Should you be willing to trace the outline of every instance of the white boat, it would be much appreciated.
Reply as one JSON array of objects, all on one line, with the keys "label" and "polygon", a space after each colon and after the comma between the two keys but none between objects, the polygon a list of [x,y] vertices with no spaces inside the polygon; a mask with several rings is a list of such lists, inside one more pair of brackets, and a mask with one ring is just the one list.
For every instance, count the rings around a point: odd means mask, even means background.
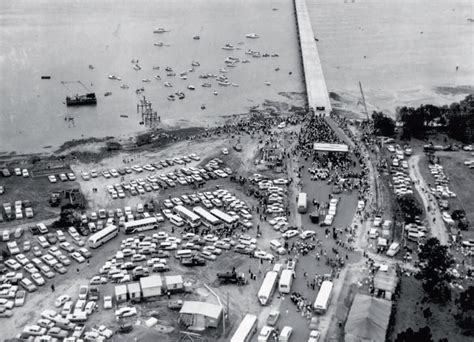
[{"label": "white boat", "polygon": [[124,84],[123,83],[120,87],[123,89],[127,89],[130,87],[128,85]]},{"label": "white boat", "polygon": [[245,52],[245,54],[250,55],[251,55],[255,52],[253,50],[249,49]]},{"label": "white boat", "polygon": [[186,80],[187,80],[187,76],[183,75],[185,76],[180,76],[181,79]]},{"label": "white boat", "polygon": [[240,86],[236,83],[231,83],[231,85],[235,87],[239,87]]},{"label": "white boat", "polygon": [[223,47],[222,48],[222,49],[227,50],[234,50],[234,46],[228,43]]},{"label": "white boat", "polygon": [[195,87],[193,85],[189,85],[186,87],[190,90],[195,90]]},{"label": "white boat", "polygon": [[154,43],[155,46],[159,46],[160,47],[164,45],[164,43],[162,42],[157,42],[159,43]]},{"label": "white boat", "polygon": [[194,61],[190,64],[193,66],[200,66],[200,63],[198,61]]},{"label": "white boat", "polygon": [[244,59],[243,58],[242,63],[250,63],[250,60],[246,59]]},{"label": "white boat", "polygon": [[155,75],[154,78],[158,80],[161,80],[161,77],[159,75]]},{"label": "white boat", "polygon": [[170,67],[166,67],[165,70],[165,71],[170,72],[174,71],[172,70],[174,69]]},{"label": "white boat", "polygon": [[162,33],[169,32],[165,29],[160,27],[161,28],[157,28],[153,30],[153,33]]},{"label": "white boat", "polygon": [[259,35],[255,33],[248,33],[250,34],[246,34],[246,38],[259,38]]},{"label": "white boat", "polygon": [[231,83],[228,81],[218,81],[218,84],[222,86],[229,86]]},{"label": "white boat", "polygon": [[116,78],[116,76],[114,75],[108,75],[108,78],[112,80],[115,80]]},{"label": "white boat", "polygon": [[213,86],[209,83],[204,83],[203,82],[202,87],[210,87]]},{"label": "white boat", "polygon": [[174,72],[168,72],[167,75],[168,76],[172,77],[170,76],[176,76],[176,73]]},{"label": "white boat", "polygon": [[214,91],[214,95],[216,95],[217,97],[218,93],[217,91],[216,91]]},{"label": "white boat", "polygon": [[169,82],[165,82],[164,85],[166,87],[172,87],[172,84]]},{"label": "white boat", "polygon": [[142,79],[142,82],[149,83],[147,82],[151,82],[151,80],[147,78],[146,79]]},{"label": "white boat", "polygon": [[252,55],[252,57],[256,58],[260,58],[261,56],[260,52],[253,52]]},{"label": "white boat", "polygon": [[173,101],[175,100],[175,96],[173,95],[169,95],[167,98],[168,100]]},{"label": "white boat", "polygon": [[271,82],[267,81],[265,81],[264,84],[268,86],[272,85],[271,84]]},{"label": "white boat", "polygon": [[116,77],[116,80],[121,81],[123,79],[120,77]]},{"label": "white boat", "polygon": [[227,70],[223,68],[222,68],[218,71],[222,73],[227,73]]}]

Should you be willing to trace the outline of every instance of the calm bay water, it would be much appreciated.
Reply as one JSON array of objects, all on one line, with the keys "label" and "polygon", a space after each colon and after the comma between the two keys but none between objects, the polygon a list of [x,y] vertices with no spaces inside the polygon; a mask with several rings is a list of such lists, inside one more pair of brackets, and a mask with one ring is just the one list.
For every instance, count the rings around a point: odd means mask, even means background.
[{"label": "calm bay water", "polygon": [[[302,77],[292,0],[160,0],[151,2],[144,0],[101,1],[97,0],[5,0],[0,2],[0,151],[42,151],[45,145],[56,146],[69,139],[94,136],[122,136],[142,130],[135,108],[141,96],[135,93],[135,89],[145,86],[144,94],[158,112],[164,124],[174,126],[207,125],[222,121],[222,115],[247,112],[248,108],[265,100],[285,100],[278,92],[303,92]],[[452,100],[434,92],[431,88],[441,85],[472,85],[474,72],[472,49],[473,24],[466,19],[473,16],[471,1],[416,1],[390,0],[345,2],[341,0],[308,0],[308,4],[329,90],[358,97],[358,80],[362,81],[368,102],[389,111],[399,104]],[[211,80],[212,88],[202,88],[198,75],[208,73],[217,74],[227,56],[248,58],[250,63],[227,69],[230,82],[237,83],[240,87],[221,87]],[[70,91],[60,82],[81,80],[85,86],[98,95],[98,105],[94,107],[67,108],[64,103],[66,94],[86,91],[76,84],[69,84]],[[167,66],[173,67],[177,73],[188,70],[193,60],[200,61],[200,66],[184,80],[166,77],[163,69]],[[248,49],[280,54],[278,58],[252,58],[243,53]],[[168,101],[166,96],[179,90],[186,92],[185,100]],[[131,59],[138,59],[143,69],[139,71],[133,69]],[[171,31],[163,34],[152,34],[155,27],[163,27]],[[228,51],[221,49],[228,42],[241,50]],[[259,33],[260,39],[246,39],[245,33]],[[108,80],[109,73],[121,77],[122,81]],[[171,81],[173,88],[164,88],[164,81]],[[52,80],[41,80],[41,75],[51,75]],[[185,89],[190,84],[196,87],[195,92]],[[74,118],[74,124],[64,120],[65,116]],[[160,41],[171,46],[153,46]],[[152,77],[157,74],[163,78],[160,82]],[[127,84],[130,89],[121,89],[120,84]],[[201,40],[192,40],[193,35],[199,35]],[[111,96],[103,97],[107,91],[113,92]],[[151,83],[142,83],[145,78],[151,79]],[[153,70],[152,66],[161,66],[160,70]],[[201,104],[207,105],[205,110],[200,110]]]}]

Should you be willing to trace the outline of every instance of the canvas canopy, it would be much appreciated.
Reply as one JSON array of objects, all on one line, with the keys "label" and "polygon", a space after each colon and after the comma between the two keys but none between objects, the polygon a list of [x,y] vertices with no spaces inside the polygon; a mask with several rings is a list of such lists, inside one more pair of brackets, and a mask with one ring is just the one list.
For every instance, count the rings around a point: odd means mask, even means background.
[{"label": "canvas canopy", "polygon": [[312,148],[316,151],[325,152],[348,152],[349,150],[348,145],[344,144],[339,144],[321,143],[314,143]]}]

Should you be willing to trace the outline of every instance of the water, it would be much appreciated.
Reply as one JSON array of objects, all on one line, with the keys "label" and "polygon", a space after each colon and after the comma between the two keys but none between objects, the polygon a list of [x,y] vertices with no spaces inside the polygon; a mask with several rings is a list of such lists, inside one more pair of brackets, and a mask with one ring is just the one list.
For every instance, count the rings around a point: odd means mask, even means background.
[{"label": "water", "polygon": [[[0,2],[1,21],[0,40],[0,86],[2,97],[0,108],[0,151],[41,151],[45,145],[57,145],[74,138],[94,136],[122,136],[144,129],[136,112],[136,106],[141,96],[135,94],[135,89],[144,86],[146,98],[151,101],[165,125],[191,126],[195,125],[206,126],[223,120],[222,115],[247,112],[250,107],[266,100],[286,100],[277,92],[303,92],[303,88],[292,1],[219,0],[215,1],[201,0],[189,1],[181,0],[155,1],[139,0],[116,1],[10,0]],[[98,106],[67,108],[64,103],[68,90],[59,82],[79,80],[98,96]],[[229,55],[251,59],[249,64],[238,63],[236,68],[227,68],[230,82],[237,83],[239,87],[217,85],[215,80],[198,79],[200,73],[217,73],[224,65],[224,59]],[[201,66],[184,81],[176,77],[166,77],[164,70],[152,70],[152,66],[173,67],[177,74],[190,68],[193,60],[199,61]],[[280,54],[273,58],[253,58],[243,53],[248,49]],[[167,96],[179,90],[186,92],[185,100],[168,101]],[[227,51],[220,48],[229,42],[242,50]],[[152,34],[155,27],[163,27],[171,31],[163,34]],[[143,69],[138,71],[133,70],[132,59],[138,59]],[[70,84],[71,93],[86,91],[76,84]],[[260,34],[258,39],[245,39],[245,34],[253,32]],[[107,79],[109,73],[122,77],[122,82]],[[212,88],[201,88],[203,82],[213,83]],[[152,44],[160,41],[171,45],[158,47]],[[164,81],[171,81],[173,88],[164,88]],[[65,116],[74,117],[74,124],[64,120]],[[52,80],[41,80],[41,75],[51,75]],[[152,77],[159,73],[163,79],[159,82]],[[190,84],[196,87],[195,92],[185,89]],[[129,85],[130,89],[120,89],[122,83]],[[152,79],[150,83],[141,83],[144,78]],[[112,91],[112,96],[104,97],[106,91]],[[271,86],[264,85],[264,81],[271,81]],[[200,40],[192,39],[199,34]],[[119,116],[128,115],[128,120]],[[207,107],[201,111],[202,103]]]},{"label": "water", "polygon": [[[88,0],[2,0],[0,6],[0,151],[49,151],[42,148],[47,145],[57,146],[70,139],[94,136],[124,136],[144,129],[139,123],[136,106],[140,98],[133,90],[144,85],[146,98],[152,101],[164,124],[175,126],[207,125],[222,121],[222,115],[247,112],[248,108],[265,100],[285,100],[278,92],[302,92],[303,88],[300,59],[292,0],[161,0],[157,1],[137,0],[108,1]],[[471,1],[465,0],[379,0],[375,1],[307,0],[329,90],[355,98],[359,98],[358,81],[362,82],[369,104],[392,113],[397,105],[427,103],[446,103],[460,97],[439,94],[433,88],[439,86],[474,85],[474,72],[472,42],[474,24],[466,20],[473,17]],[[99,104],[95,107],[67,108],[64,103],[68,90],[59,82],[79,80],[98,95]],[[213,88],[201,88],[200,73],[218,73],[228,55],[251,59],[251,63],[228,69],[229,80],[240,87],[223,87],[213,84]],[[151,70],[153,65],[173,67],[178,73],[189,69],[194,59],[202,64],[186,81],[172,77],[173,88],[166,88],[162,85],[167,79],[162,71]],[[243,53],[247,48],[281,55],[277,58],[249,58]],[[178,90],[186,91],[186,100],[170,102],[165,97]],[[243,49],[238,51],[226,51],[221,49],[227,42]],[[130,62],[137,58],[144,70],[134,71]],[[172,31],[162,34],[152,34],[155,27],[163,27]],[[245,33],[258,32],[260,39],[245,39]],[[122,82],[108,80],[109,73],[122,77]],[[170,43],[169,47],[157,47],[152,44],[159,41]],[[194,93],[185,89],[189,83],[197,87]],[[73,92],[84,91],[81,87],[70,85]],[[65,116],[74,117],[74,124],[64,121]],[[52,75],[52,80],[41,80],[40,75]],[[163,77],[161,82],[152,78],[158,72]],[[119,88],[123,82],[131,87],[126,90]],[[141,83],[142,78],[150,78],[152,83]],[[106,91],[111,91],[113,96],[103,97]],[[192,40],[193,35],[200,35],[201,40]],[[272,86],[266,86],[263,81],[270,81]],[[201,104],[207,105],[205,110],[200,110]],[[129,115],[127,120],[119,115]]]},{"label": "water", "polygon": [[314,31],[319,40],[318,46],[329,91],[345,94],[360,98],[358,82],[361,81],[367,101],[374,106],[392,114],[396,106],[407,105],[417,105],[421,103],[448,103],[466,95],[455,96],[443,95],[433,89],[439,86],[455,87],[465,85],[474,85],[474,58],[472,45],[474,33],[474,24],[466,20],[474,17],[472,0],[355,0],[355,4],[350,0],[307,0]]}]

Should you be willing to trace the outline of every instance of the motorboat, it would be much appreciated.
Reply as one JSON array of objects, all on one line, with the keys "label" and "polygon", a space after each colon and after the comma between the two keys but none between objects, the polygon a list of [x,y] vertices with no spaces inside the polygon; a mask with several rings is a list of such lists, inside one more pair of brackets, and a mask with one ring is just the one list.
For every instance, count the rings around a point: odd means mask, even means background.
[{"label": "motorboat", "polygon": [[158,66],[153,66],[152,70],[153,69],[154,70],[158,70],[161,68]]},{"label": "motorboat", "polygon": [[228,59],[234,61],[238,61],[236,62],[240,61],[240,58],[238,57],[229,56]]},{"label": "motorboat", "polygon": [[109,96],[112,95],[112,92],[107,92],[103,95],[105,96]]},{"label": "motorboat", "polygon": [[207,76],[211,78],[216,78],[217,76],[218,75],[208,73]]},{"label": "motorboat", "polygon": [[207,108],[206,107],[203,103],[201,106],[202,111],[203,110]]},{"label": "motorboat", "polygon": [[123,83],[120,87],[123,89],[127,89],[130,87],[128,85],[124,84]]},{"label": "motorboat", "polygon": [[222,68],[218,71],[222,73],[227,73],[227,70],[223,68]]},{"label": "motorboat", "polygon": [[279,71],[281,69],[278,67],[274,69],[276,70],[274,71]]},{"label": "motorboat", "polygon": [[187,75],[187,71],[184,71],[180,73],[180,76],[186,76]]},{"label": "motorboat", "polygon": [[243,58],[242,63],[250,63],[250,60],[246,59],[244,59]]},{"label": "motorboat", "polygon": [[112,80],[116,80],[116,76],[114,75],[108,75],[108,78]]},{"label": "motorboat", "polygon": [[264,53],[263,52],[262,57],[270,57],[270,54],[266,53]]},{"label": "motorboat", "polygon": [[252,55],[252,57],[256,58],[260,58],[261,56],[260,52],[253,52]]},{"label": "motorboat", "polygon": [[210,87],[213,86],[209,83],[204,83],[203,82],[202,87]]},{"label": "motorboat", "polygon": [[187,76],[185,75],[179,77],[183,80],[187,80]]},{"label": "motorboat", "polygon": [[189,85],[186,87],[190,90],[195,90],[195,86],[191,85]]},{"label": "motorboat", "polygon": [[175,95],[170,95],[166,98],[170,101],[175,101]]},{"label": "motorboat", "polygon": [[155,46],[159,46],[160,47],[164,45],[164,43],[162,42],[157,42],[159,43],[154,43]]},{"label": "motorboat", "polygon": [[235,62],[226,62],[226,67],[236,67]]},{"label": "motorboat", "polygon": [[218,95],[218,92],[216,91],[215,90],[213,94],[216,96]]},{"label": "motorboat", "polygon": [[272,85],[271,84],[271,82],[267,81],[265,81],[264,84],[268,86]]},{"label": "motorboat", "polygon": [[166,87],[172,87],[172,84],[169,82],[165,82],[164,85]]},{"label": "motorboat", "polygon": [[231,83],[231,85],[235,87],[239,87],[240,86],[236,83]]},{"label": "motorboat", "polygon": [[250,55],[251,55],[255,52],[253,50],[249,49],[245,52],[245,54]]},{"label": "motorboat", "polygon": [[139,64],[134,64],[133,68],[136,70],[137,70],[137,71],[142,69],[141,66],[137,65]]},{"label": "motorboat", "polygon": [[153,30],[153,33],[162,33],[169,32],[165,29],[160,27],[161,28],[157,28]]},{"label": "motorboat", "polygon": [[171,67],[167,67],[166,66],[165,71],[170,72],[174,71],[173,70]]},{"label": "motorboat", "polygon": [[120,77],[116,77],[116,80],[121,81],[123,79]]},{"label": "motorboat", "polygon": [[89,65],[89,69],[94,69],[94,66],[93,65]]},{"label": "motorboat", "polygon": [[194,72],[195,70],[195,68],[193,67],[187,70],[190,72]]},{"label": "motorboat", "polygon": [[275,53],[270,56],[272,57],[279,57],[279,54]]},{"label": "motorboat", "polygon": [[203,79],[207,79],[209,76],[205,74],[201,75],[198,76],[198,77]]},{"label": "motorboat", "polygon": [[154,78],[158,80],[161,80],[161,77],[159,75],[155,75]]},{"label": "motorboat", "polygon": [[227,43],[223,48],[222,46],[222,49],[227,50],[234,50],[234,46],[231,44]]},{"label": "motorboat", "polygon": [[250,34],[246,34],[246,38],[259,38],[259,35],[255,33],[248,33]]},{"label": "motorboat", "polygon": [[194,40],[199,40],[200,38],[200,36],[198,35],[196,35],[194,36],[193,37]]},{"label": "motorboat", "polygon": [[169,72],[168,71],[167,76],[173,77],[171,76],[176,76],[176,73],[174,72]]},{"label": "motorboat", "polygon": [[180,99],[184,99],[185,97],[185,96],[184,92],[181,92],[179,91],[175,93],[179,100]]},{"label": "motorboat", "polygon": [[229,86],[231,83],[228,81],[218,81],[218,84],[222,86]]},{"label": "motorboat", "polygon": [[151,82],[151,80],[147,78],[146,79],[142,79],[142,82],[146,83]]},{"label": "motorboat", "polygon": [[200,63],[196,61],[194,61],[190,64],[194,67],[197,66],[200,66]]}]

